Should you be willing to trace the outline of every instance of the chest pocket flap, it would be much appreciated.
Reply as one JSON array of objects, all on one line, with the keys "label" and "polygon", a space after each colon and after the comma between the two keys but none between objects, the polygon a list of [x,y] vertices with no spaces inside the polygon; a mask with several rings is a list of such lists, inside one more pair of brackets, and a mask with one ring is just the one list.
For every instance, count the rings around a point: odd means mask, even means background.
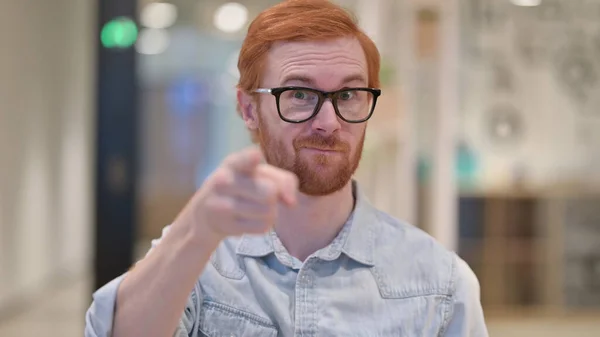
[{"label": "chest pocket flap", "polygon": [[277,330],[274,324],[266,318],[218,303],[210,301],[204,301],[202,308],[202,315],[199,328],[200,336],[213,337],[244,337],[248,336],[277,337]]}]

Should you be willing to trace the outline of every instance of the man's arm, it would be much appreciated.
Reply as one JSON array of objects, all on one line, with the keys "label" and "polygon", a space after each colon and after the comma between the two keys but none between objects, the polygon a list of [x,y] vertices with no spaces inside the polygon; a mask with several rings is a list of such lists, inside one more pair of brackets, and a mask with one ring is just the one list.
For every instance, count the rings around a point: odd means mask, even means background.
[{"label": "man's arm", "polygon": [[[289,206],[295,206],[298,187],[297,177],[291,173],[263,163],[262,154],[257,147],[229,155],[223,163],[204,183],[176,218],[168,233],[164,234],[161,242],[125,276],[112,282],[98,292],[86,318],[86,337],[134,337],[172,336],[175,331],[182,332],[182,324],[178,325],[184,311],[183,323],[189,319],[194,323],[198,323],[197,314],[200,310],[186,309],[186,301],[191,298],[197,301],[190,306],[195,308],[200,302],[200,289],[192,291],[211,255],[222,240],[229,236],[237,236],[245,234],[261,234],[268,231],[275,218],[280,202]],[[196,329],[189,330],[187,325],[183,324],[187,334],[194,336]]]},{"label": "man's arm", "polygon": [[177,228],[173,228],[168,232],[163,230],[163,238],[153,243],[153,247],[146,257],[127,273],[104,286],[94,294],[94,300],[86,315],[85,337],[133,336],[172,336],[174,332],[177,337],[194,336],[202,299],[202,295],[197,281],[198,277],[209,258],[215,244],[212,242],[192,244]]},{"label": "man's arm", "polygon": [[487,337],[488,333],[480,300],[480,288],[479,283],[475,275],[466,262],[456,256],[456,284],[455,293],[453,299],[453,306],[449,323],[445,331],[444,336],[449,337]]}]

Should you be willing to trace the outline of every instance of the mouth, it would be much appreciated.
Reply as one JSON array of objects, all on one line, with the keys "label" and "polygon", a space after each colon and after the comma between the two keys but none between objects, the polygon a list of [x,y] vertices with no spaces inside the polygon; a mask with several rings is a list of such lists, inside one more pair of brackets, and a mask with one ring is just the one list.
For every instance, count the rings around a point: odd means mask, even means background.
[{"label": "mouth", "polygon": [[340,151],[334,149],[328,148],[320,148],[308,147],[304,147],[303,150],[305,150],[316,153],[324,154],[328,154],[339,153]]}]

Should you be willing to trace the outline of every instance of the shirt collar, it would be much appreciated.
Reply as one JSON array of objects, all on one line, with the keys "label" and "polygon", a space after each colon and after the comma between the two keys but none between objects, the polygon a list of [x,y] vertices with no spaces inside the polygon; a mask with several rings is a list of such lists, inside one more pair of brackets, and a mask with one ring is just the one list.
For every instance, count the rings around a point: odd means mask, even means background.
[{"label": "shirt collar", "polygon": [[271,239],[271,233],[261,235],[243,235],[236,249],[236,253],[240,255],[252,257],[263,257],[270,254],[274,252],[273,243]]},{"label": "shirt collar", "polygon": [[[355,200],[355,206],[354,210],[338,235],[332,242],[332,243],[317,253],[317,256],[325,260],[336,260],[342,252],[352,259],[362,264],[369,266],[373,266],[374,262],[374,248],[375,234],[374,227],[377,220],[376,211],[359,188],[357,183],[353,179],[352,184]],[[276,235],[272,232],[264,235],[243,235],[237,247],[236,253],[240,255],[252,257],[264,257],[274,252],[273,236]]]},{"label": "shirt collar", "polygon": [[342,247],[342,252],[349,257],[358,262],[370,266],[374,266],[374,249],[377,220],[377,211],[370,203],[355,181],[353,181],[353,190],[356,199],[355,208],[348,224],[349,228],[348,235]]}]

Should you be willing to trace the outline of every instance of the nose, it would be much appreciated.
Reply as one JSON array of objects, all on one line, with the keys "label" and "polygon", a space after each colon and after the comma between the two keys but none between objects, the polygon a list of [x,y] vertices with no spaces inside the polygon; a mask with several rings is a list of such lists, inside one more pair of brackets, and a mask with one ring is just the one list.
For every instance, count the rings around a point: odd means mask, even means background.
[{"label": "nose", "polygon": [[321,107],[317,114],[314,118],[312,122],[312,128],[320,133],[327,134],[331,134],[337,131],[341,128],[341,124],[339,119],[335,112],[332,102],[330,100],[326,100]]}]

